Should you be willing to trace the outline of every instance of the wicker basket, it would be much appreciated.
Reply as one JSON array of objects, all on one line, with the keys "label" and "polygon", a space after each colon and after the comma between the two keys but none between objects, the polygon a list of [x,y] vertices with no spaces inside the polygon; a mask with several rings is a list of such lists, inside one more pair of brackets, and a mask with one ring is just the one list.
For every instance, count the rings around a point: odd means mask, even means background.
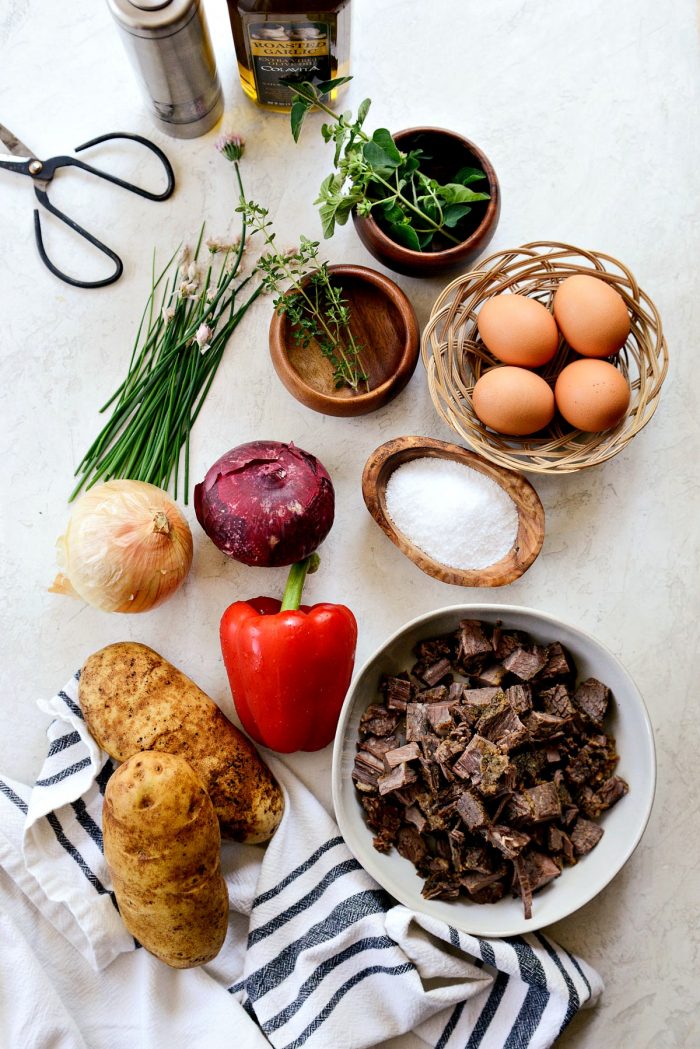
[{"label": "wicker basket", "polygon": [[[572,472],[604,462],[618,453],[652,419],[668,367],[668,353],[659,313],[650,298],[640,289],[632,273],[618,260],[599,252],[587,251],[561,243],[538,242],[484,258],[478,270],[472,270],[449,284],[437,299],[423,335],[421,353],[427,371],[430,394],[439,415],[481,455],[502,466],[543,474]],[[551,309],[552,299],[561,281],[574,274],[592,274],[608,282],[624,298],[631,316],[631,332],[626,344],[613,360],[627,378],[632,390],[627,416],[613,429],[598,433],[585,433],[571,428],[558,414],[548,428],[531,437],[505,437],[487,428],[474,414],[471,402],[472,388],[483,371],[498,363],[483,344],[476,329],[479,307],[489,298],[506,290],[533,297]],[[556,358],[538,371],[552,386],[563,365],[574,355],[562,340]]]}]

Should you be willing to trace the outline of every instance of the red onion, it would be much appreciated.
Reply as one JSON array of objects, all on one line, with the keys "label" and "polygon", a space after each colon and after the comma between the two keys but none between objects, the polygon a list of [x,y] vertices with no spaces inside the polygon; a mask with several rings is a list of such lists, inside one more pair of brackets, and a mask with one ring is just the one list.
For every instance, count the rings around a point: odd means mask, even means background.
[{"label": "red onion", "polygon": [[272,441],[255,441],[234,448],[221,457],[208,471],[202,483],[195,486],[194,501],[197,519],[208,536],[222,552],[243,563],[262,567],[289,565],[307,557],[318,547],[330,530],[334,517],[334,489],[326,469],[314,456],[290,444]]}]

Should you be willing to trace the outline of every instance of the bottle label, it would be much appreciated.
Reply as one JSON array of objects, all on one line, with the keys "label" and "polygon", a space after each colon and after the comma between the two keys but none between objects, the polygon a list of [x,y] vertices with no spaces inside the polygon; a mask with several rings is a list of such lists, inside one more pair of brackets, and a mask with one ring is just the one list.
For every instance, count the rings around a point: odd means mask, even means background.
[{"label": "bottle label", "polygon": [[280,19],[275,21],[251,22],[247,26],[254,73],[259,101],[269,105],[291,106],[292,95],[288,87],[281,83],[282,78],[292,77],[301,81],[306,80],[318,82],[331,79],[331,25],[321,21],[297,21]]}]

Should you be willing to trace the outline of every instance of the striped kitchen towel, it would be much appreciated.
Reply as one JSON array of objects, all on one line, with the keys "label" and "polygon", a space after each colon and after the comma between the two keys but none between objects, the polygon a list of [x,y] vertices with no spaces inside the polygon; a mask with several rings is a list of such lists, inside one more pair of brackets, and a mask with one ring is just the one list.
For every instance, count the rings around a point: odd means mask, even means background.
[{"label": "striped kitchen towel", "polygon": [[[338,828],[312,794],[276,757],[264,755],[285,792],[285,815],[268,847],[223,844],[222,861],[231,903],[229,934],[221,954],[202,970],[210,977],[210,992],[239,1003],[274,1049],[364,1049],[409,1032],[434,1049],[509,1049],[550,1046],[580,1008],[594,1003],[603,989],[597,972],[539,932],[503,940],[489,940],[461,933],[446,924],[396,904],[358,864],[339,835]],[[15,883],[104,980],[116,962],[124,969],[124,957],[145,955],[122,925],[102,852],[101,809],[105,786],[114,765],[89,736],[80,710],[77,676],[54,699],[39,706],[53,717],[45,765],[31,791],[0,776],[0,862]],[[119,1040],[107,1043],[111,1049],[122,1049]]]}]

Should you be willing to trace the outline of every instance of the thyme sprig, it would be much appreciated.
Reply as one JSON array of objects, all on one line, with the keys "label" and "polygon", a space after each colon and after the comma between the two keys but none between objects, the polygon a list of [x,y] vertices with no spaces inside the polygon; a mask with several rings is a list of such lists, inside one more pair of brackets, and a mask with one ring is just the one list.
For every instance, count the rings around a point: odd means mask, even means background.
[{"label": "thyme sprig", "polygon": [[[82,489],[112,478],[127,478],[149,482],[166,490],[173,483],[173,495],[177,497],[184,446],[184,503],[188,502],[190,435],[214,379],[228,340],[240,321],[264,288],[255,271],[244,275],[241,267],[247,241],[247,221],[243,214],[239,238],[230,243],[210,239],[203,245],[204,225],[201,229],[194,249],[187,246],[177,250],[157,274],[153,255],[151,290],[142,315],[125,379],[99,411],[112,411],[109,419],[75,470],[79,479],[70,497],[72,501]],[[226,136],[217,147],[233,163],[239,192],[244,193],[238,162],[243,152],[243,142],[238,136]]]},{"label": "thyme sprig", "polygon": [[261,234],[269,251],[258,258],[257,267],[266,290],[278,296],[272,301],[276,312],[289,318],[292,336],[296,345],[307,348],[314,343],[333,368],[333,381],[336,388],[347,386],[357,391],[363,383],[368,389],[368,377],[361,358],[363,347],[358,344],[350,328],[350,308],[339,287],[333,280],[327,262],[319,262],[319,242],[300,236],[298,247],[282,252],[277,250],[274,230],[267,210],[253,201],[242,200],[239,208],[252,232]]},{"label": "thyme sprig", "polygon": [[442,240],[452,244],[459,244],[467,234],[465,223],[474,203],[489,199],[489,194],[470,189],[470,184],[487,178],[481,169],[465,166],[456,171],[451,182],[443,184],[425,174],[421,167],[429,159],[419,148],[404,154],[397,146],[388,130],[380,127],[370,136],[362,129],[371,105],[370,98],[361,102],[354,120],[351,112],[337,113],[325,103],[328,95],[352,77],[343,77],[322,83],[284,81],[295,96],[290,111],[292,135],[298,141],[305,118],[311,108],[319,109],[332,119],[320,128],[325,141],[335,143],[334,170],[322,182],[317,200],[325,238],[332,237],[336,225],[344,225],[354,209],[360,217],[374,213],[393,240],[413,250],[422,251],[435,246]]}]

